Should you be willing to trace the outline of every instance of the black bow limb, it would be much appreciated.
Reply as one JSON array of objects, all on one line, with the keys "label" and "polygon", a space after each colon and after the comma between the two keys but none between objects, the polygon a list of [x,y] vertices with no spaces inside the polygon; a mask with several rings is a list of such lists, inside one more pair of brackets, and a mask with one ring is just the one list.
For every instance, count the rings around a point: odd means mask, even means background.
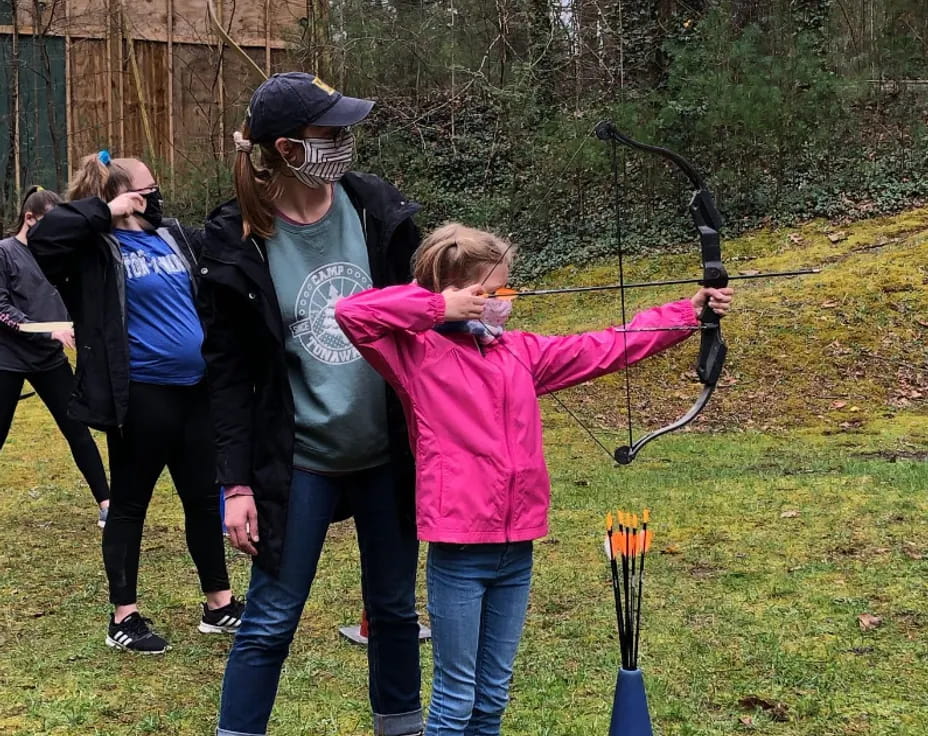
[{"label": "black bow limb", "polygon": [[[728,285],[729,277],[721,257],[721,235],[722,219],[712,195],[702,178],[689,161],[669,149],[639,142],[618,130],[611,121],[601,121],[595,128],[595,134],[598,139],[654,154],[673,162],[689,179],[694,188],[689,210],[698,231],[702,264],[702,277],[697,282],[707,288],[723,288]],[[725,363],[727,347],[721,332],[721,317],[706,303],[700,316],[702,326],[700,347],[696,370],[703,388],[697,400],[685,414],[672,423],[651,432],[635,441],[631,441],[631,414],[630,401],[628,406],[629,444],[616,449],[613,457],[621,465],[629,464],[643,447],[655,439],[689,424],[704,408],[713,394]],[[624,278],[620,267],[620,291]],[[619,250],[621,259],[621,238],[619,234]]]}]

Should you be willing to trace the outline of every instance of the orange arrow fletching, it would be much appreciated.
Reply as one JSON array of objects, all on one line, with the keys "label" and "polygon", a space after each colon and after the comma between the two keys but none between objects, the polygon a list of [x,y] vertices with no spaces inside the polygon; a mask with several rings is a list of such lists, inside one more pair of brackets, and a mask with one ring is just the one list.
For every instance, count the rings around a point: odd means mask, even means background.
[{"label": "orange arrow fletching", "polygon": [[488,296],[511,301],[520,294],[517,290],[506,287],[501,287]]}]

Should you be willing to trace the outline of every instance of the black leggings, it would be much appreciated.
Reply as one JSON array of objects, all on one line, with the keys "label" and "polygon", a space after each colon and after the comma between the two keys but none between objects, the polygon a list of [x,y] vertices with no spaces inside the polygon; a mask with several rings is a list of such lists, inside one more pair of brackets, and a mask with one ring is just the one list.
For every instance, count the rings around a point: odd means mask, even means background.
[{"label": "black leggings", "polygon": [[115,605],[128,605],[137,602],[137,585],[142,529],[155,484],[167,466],[183,506],[187,545],[197,569],[203,592],[215,592],[230,588],[226,567],[219,507],[219,489],[215,481],[214,449],[206,386],[165,386],[131,383],[127,418],[123,428],[107,432],[112,490],[110,510],[103,536],[103,555],[110,588],[110,601]]},{"label": "black leggings", "polygon": [[24,380],[28,380],[47,407],[69,445],[73,457],[78,468],[86,480],[95,499],[99,503],[109,498],[109,489],[102,461],[97,447],[87,427],[67,415],[67,405],[73,385],[73,374],[69,363],[65,362],[51,370],[27,373],[0,371],[0,449],[4,445],[10,429],[18,400],[23,388]]}]

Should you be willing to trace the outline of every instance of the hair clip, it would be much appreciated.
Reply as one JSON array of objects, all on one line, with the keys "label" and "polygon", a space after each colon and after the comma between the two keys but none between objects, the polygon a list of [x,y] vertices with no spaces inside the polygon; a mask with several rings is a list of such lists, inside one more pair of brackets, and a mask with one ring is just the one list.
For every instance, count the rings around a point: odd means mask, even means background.
[{"label": "hair clip", "polygon": [[105,166],[109,166],[111,164],[112,160],[111,156],[108,150],[104,149],[99,152],[97,157],[100,162]]}]

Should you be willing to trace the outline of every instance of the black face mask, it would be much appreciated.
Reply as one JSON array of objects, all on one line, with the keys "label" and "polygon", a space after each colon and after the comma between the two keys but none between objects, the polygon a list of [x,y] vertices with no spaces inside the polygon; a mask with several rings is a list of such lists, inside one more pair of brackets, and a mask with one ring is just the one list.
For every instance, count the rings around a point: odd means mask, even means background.
[{"label": "black face mask", "polygon": [[146,207],[142,216],[152,227],[157,228],[161,226],[163,218],[163,199],[160,190],[156,188],[143,196],[146,202]]}]

